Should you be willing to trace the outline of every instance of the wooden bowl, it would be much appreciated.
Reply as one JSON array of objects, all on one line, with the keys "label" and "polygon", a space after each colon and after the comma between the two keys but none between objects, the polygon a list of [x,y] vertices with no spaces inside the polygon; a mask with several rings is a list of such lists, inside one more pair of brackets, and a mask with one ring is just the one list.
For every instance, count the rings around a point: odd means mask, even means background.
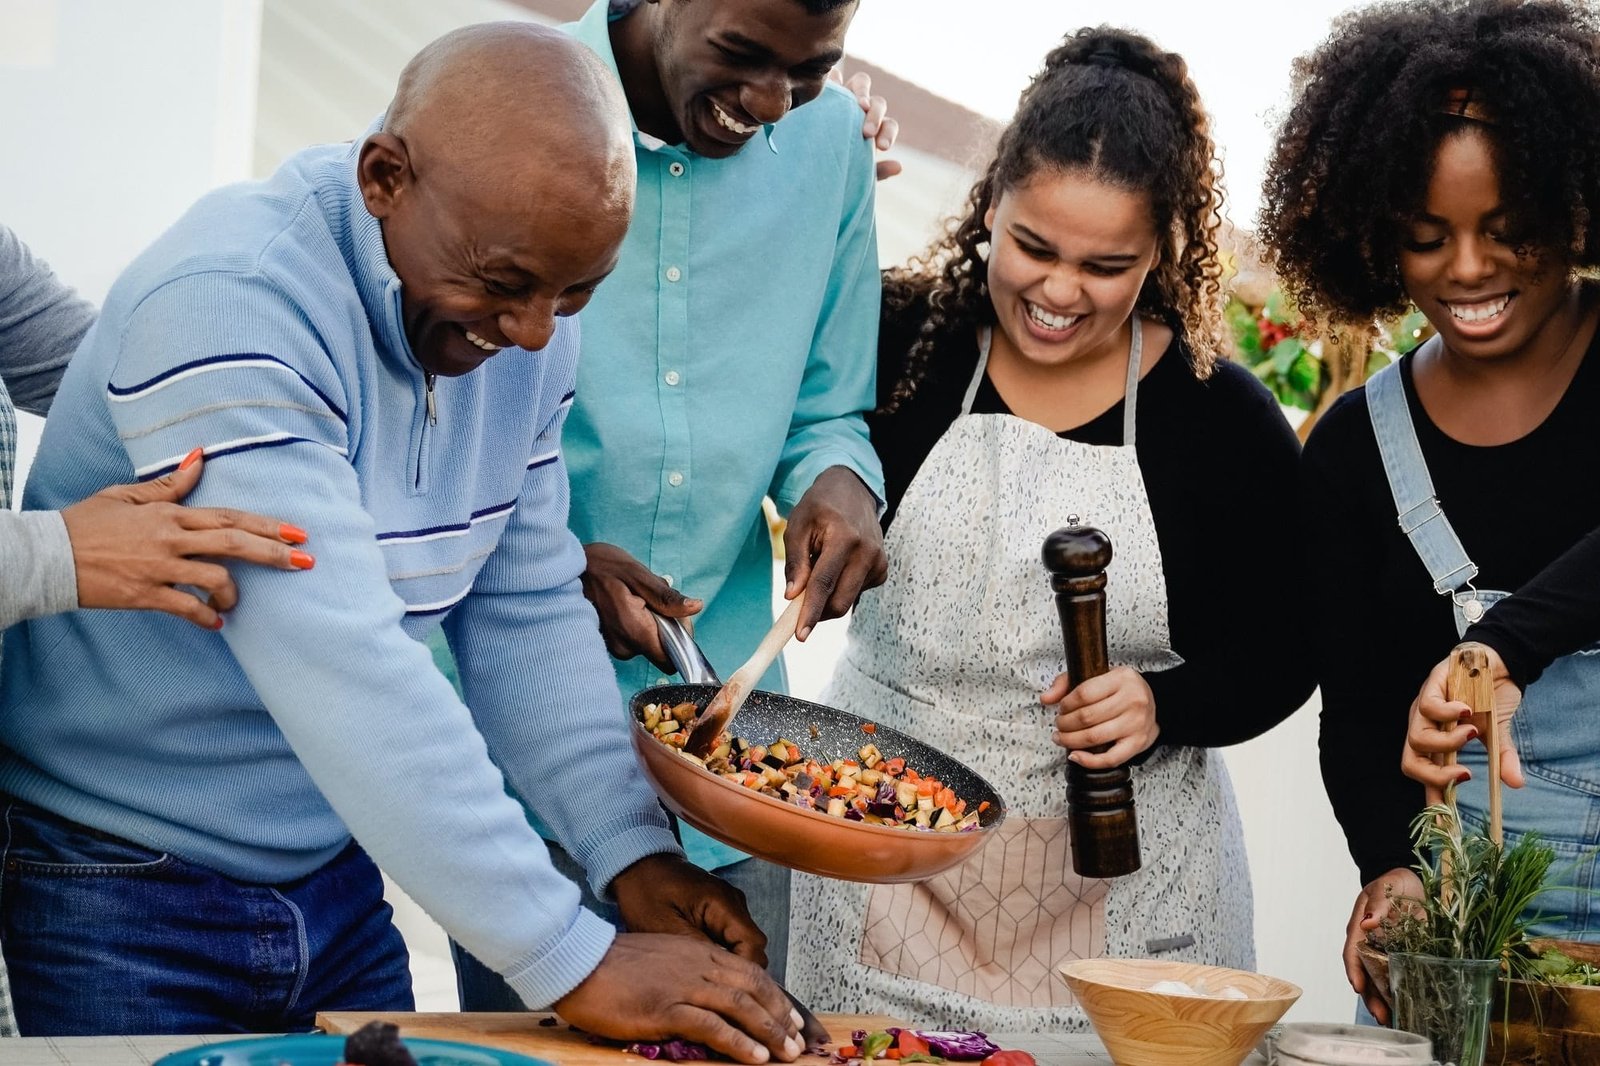
[{"label": "wooden bowl", "polygon": [[767,860],[824,877],[868,883],[893,883],[925,880],[959,864],[992,840],[1007,811],[1003,800],[986,780],[948,755],[887,726],[875,725],[872,735],[862,732],[863,720],[837,709],[760,691],[752,692],[732,731],[764,744],[784,735],[795,740],[808,755],[823,761],[855,756],[858,748],[869,739],[887,758],[902,757],[910,767],[939,778],[972,806],[988,801],[977,829],[963,832],[916,831],[857,822],[792,805],[741,786],[702,767],[652,736],[638,719],[645,703],[706,702],[719,686],[673,685],[645,689],[631,699],[632,743],[641,768],[665,806],[685,822],[732,847]]},{"label": "wooden bowl", "polygon": [[[1239,1066],[1267,1031],[1301,995],[1301,989],[1289,982],[1248,971],[1172,961],[1104,958],[1074,961],[1058,968],[1117,1066]],[[1151,992],[1150,985],[1166,980],[1217,991],[1230,986],[1246,994],[1245,1000]]]}]

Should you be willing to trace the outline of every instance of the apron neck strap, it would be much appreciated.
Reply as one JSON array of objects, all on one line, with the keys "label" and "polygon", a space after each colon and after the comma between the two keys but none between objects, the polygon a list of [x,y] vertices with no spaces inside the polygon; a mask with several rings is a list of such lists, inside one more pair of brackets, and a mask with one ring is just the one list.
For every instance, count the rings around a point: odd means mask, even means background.
[{"label": "apron neck strap", "polygon": [[[1135,445],[1136,423],[1136,407],[1142,357],[1142,330],[1140,316],[1135,312],[1130,316],[1131,336],[1124,400],[1123,446]],[[984,326],[978,330],[979,357],[976,368],[964,394],[960,414],[965,416],[970,414],[978,389],[985,375],[991,349],[992,327]]]}]

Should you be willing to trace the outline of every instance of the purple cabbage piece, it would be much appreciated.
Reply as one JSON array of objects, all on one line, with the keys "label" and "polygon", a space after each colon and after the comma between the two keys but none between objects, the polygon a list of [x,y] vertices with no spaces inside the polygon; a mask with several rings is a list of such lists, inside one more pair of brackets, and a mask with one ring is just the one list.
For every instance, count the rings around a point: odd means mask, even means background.
[{"label": "purple cabbage piece", "polygon": [[927,1043],[932,1054],[944,1058],[954,1060],[981,1060],[1001,1049],[989,1040],[984,1032],[912,1030],[913,1035]]},{"label": "purple cabbage piece", "polygon": [[652,1060],[662,1059],[675,1062],[680,1061],[696,1061],[710,1059],[709,1049],[703,1045],[679,1039],[673,1039],[665,1041],[650,1043],[634,1043],[627,1046],[624,1051]]}]

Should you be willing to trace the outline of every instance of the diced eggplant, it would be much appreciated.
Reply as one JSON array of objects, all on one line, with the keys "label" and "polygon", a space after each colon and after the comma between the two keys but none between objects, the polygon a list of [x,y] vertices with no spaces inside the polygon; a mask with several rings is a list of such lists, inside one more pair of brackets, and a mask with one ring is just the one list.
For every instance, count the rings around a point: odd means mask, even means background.
[{"label": "diced eggplant", "polygon": [[732,753],[732,746],[727,740],[723,740],[716,747],[713,752],[712,758],[727,760]]},{"label": "diced eggplant", "polygon": [[700,757],[680,749],[677,753],[682,757],[697,764],[704,766],[706,765],[705,760]]},{"label": "diced eggplant", "polygon": [[857,776],[858,781],[865,784],[877,785],[884,780],[884,776],[882,772],[875,769],[862,769]]},{"label": "diced eggplant", "polygon": [[883,756],[877,747],[870,743],[861,747],[858,751],[858,755],[862,764],[868,768],[873,768],[882,760]]},{"label": "diced eggplant", "polygon": [[671,713],[673,718],[681,723],[687,723],[693,720],[698,714],[698,706],[691,702],[684,702],[673,707]]},{"label": "diced eggplant", "polygon": [[653,731],[659,724],[661,719],[661,715],[659,706],[655,704],[647,704],[643,709],[641,720],[645,728]]},{"label": "diced eggplant", "polygon": [[669,718],[662,721],[656,728],[656,732],[658,736],[665,737],[677,732],[681,729],[681,724],[674,719]]},{"label": "diced eggplant", "polygon": [[915,784],[901,780],[895,783],[896,797],[899,805],[906,808],[916,807],[918,798]]},{"label": "diced eggplant", "polygon": [[934,828],[939,829],[949,828],[953,829],[957,820],[951,811],[942,807],[933,819],[932,823]]},{"label": "diced eggplant", "polygon": [[781,772],[788,764],[786,760],[774,752],[774,750],[770,749],[762,762],[767,766],[773,769]]},{"label": "diced eggplant", "polygon": [[848,809],[843,799],[838,797],[829,800],[827,807],[827,814],[834,817],[843,817]]}]

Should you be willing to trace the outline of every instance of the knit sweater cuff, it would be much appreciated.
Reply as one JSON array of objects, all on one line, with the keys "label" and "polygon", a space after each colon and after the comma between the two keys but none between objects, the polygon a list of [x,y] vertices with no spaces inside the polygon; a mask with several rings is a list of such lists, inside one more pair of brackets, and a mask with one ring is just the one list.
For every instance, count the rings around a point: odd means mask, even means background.
[{"label": "knit sweater cuff", "polygon": [[589,977],[598,966],[615,938],[615,928],[580,906],[572,923],[554,944],[515,964],[504,973],[506,980],[530,1008],[536,1010],[547,1009]]},{"label": "knit sweater cuff", "polygon": [[587,872],[590,885],[600,899],[608,898],[610,885],[614,878],[636,862],[651,855],[665,853],[682,856],[683,852],[659,807],[650,811],[626,816],[589,832],[571,853]]},{"label": "knit sweater cuff", "polygon": [[64,521],[58,511],[35,511],[16,513],[0,510],[0,593],[0,628],[25,619],[70,611],[78,606],[77,582],[71,544]]}]

